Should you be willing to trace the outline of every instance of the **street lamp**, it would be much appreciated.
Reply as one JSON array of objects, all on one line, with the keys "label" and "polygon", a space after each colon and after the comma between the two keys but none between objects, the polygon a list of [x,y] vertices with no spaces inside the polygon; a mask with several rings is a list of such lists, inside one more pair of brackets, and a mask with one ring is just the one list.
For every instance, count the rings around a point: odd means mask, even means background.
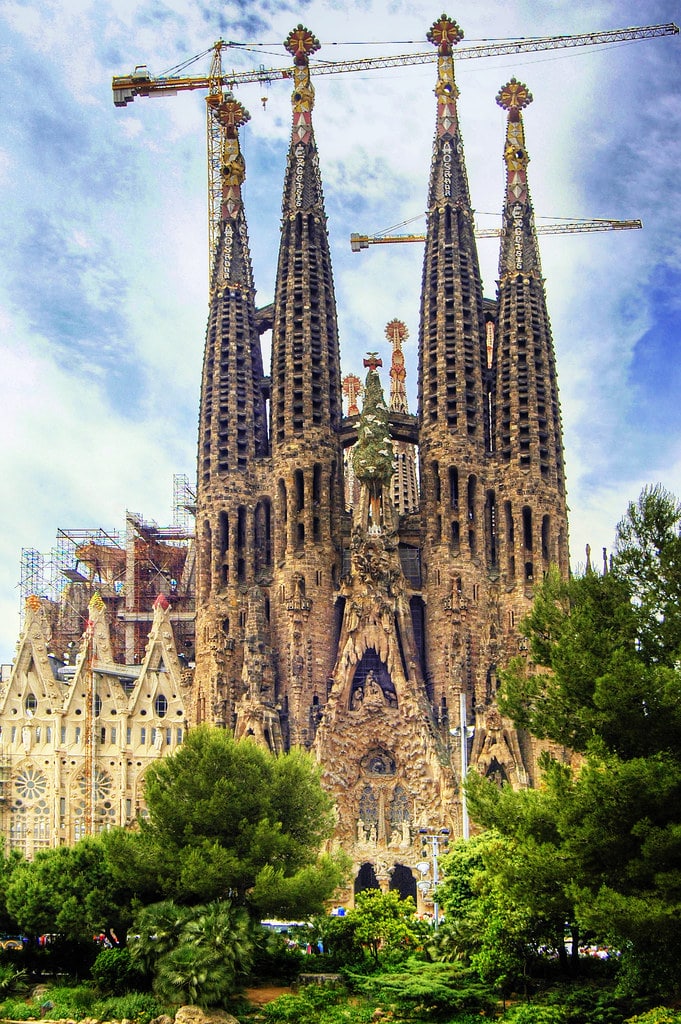
[{"label": "street lamp", "polygon": [[[449,842],[450,830],[446,828],[436,829],[426,827],[418,829],[421,839],[421,854],[424,858],[430,855],[432,862],[432,883],[422,882],[417,884],[423,893],[432,888],[433,892],[434,918],[434,928],[437,929],[439,925],[439,905],[437,895],[437,886],[439,881],[438,860],[441,846],[442,852],[446,852]],[[419,871],[425,864],[426,870],[429,866],[425,860],[418,865]]]}]

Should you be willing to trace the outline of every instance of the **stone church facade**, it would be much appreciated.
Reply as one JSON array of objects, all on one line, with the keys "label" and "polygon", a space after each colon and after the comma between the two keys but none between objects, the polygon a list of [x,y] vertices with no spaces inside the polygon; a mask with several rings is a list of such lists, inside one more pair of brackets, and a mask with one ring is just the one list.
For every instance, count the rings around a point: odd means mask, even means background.
[{"label": "stone church facade", "polygon": [[[522,111],[532,97],[514,78],[496,96],[506,115],[506,135],[499,139],[507,174],[496,298],[483,298],[458,113],[452,49],[462,36],[457,25],[442,15],[427,35],[438,51],[435,132],[429,183],[419,331],[418,412],[409,414],[404,390],[403,325],[394,320],[386,329],[394,350],[387,401],[375,352],[367,354],[365,380],[342,379],[335,299],[321,173],[313,126],[314,93],[307,62],[320,44],[302,25],[285,42],[295,61],[291,139],[284,185],[278,266],[273,307],[258,312],[241,187],[246,172],[237,132],[249,115],[228,92],[215,107],[224,132],[221,224],[213,272],[200,401],[193,583],[196,616],[191,668],[178,660],[170,603],[157,598],[147,650],[132,680],[107,647],[106,603],[94,599],[75,677],[66,684],[46,663],[48,622],[38,601],[28,614],[18,655],[0,707],[4,750],[26,774],[29,764],[47,780],[52,802],[51,843],[78,839],[77,817],[101,827],[104,790],[92,782],[106,775],[119,824],[142,809],[140,786],[146,765],[181,742],[181,729],[208,721],[278,752],[299,744],[315,756],[338,809],[335,841],[351,854],[355,874],[344,900],[369,883],[417,895],[422,833],[466,833],[461,783],[464,764],[517,788],[535,783],[538,745],[501,716],[495,704],[498,667],[521,649],[518,624],[531,605],[533,587],[552,564],[568,572],[567,514],[556,368],[529,191]],[[80,761],[57,739],[85,712],[87,667],[97,683],[100,730]],[[48,748],[43,716],[40,748],[35,736],[39,714],[24,726],[30,692],[56,716]],[[264,374],[260,334],[272,327],[271,370]],[[89,796],[79,796],[80,779],[90,780]],[[29,746],[22,745],[21,729],[32,729]]]}]

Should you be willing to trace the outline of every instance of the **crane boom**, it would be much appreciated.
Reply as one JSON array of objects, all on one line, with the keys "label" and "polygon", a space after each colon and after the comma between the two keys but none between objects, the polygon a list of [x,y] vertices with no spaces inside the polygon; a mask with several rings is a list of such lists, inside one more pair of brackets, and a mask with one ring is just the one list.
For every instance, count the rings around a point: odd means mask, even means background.
[{"label": "crane boom", "polygon": [[[631,41],[678,34],[680,28],[674,23],[661,24],[578,34],[526,38],[457,48],[455,60]],[[210,88],[215,81],[208,75],[152,77],[145,65],[139,65],[132,74],[125,76],[114,76],[112,80],[113,97],[115,106],[124,106],[138,96],[173,95],[180,91]],[[435,62],[438,55],[436,50],[422,53],[372,57],[341,61],[310,64],[311,74],[320,75],[369,70]],[[224,72],[221,76],[219,85],[229,87],[252,83],[265,83],[293,77],[293,68],[266,69],[261,66],[258,70]],[[213,47],[224,49],[233,44],[219,39]]]},{"label": "crane boom", "polygon": [[[549,235],[617,230],[642,229],[642,223],[640,219],[623,220],[602,218],[565,220],[536,225],[535,230],[537,234]],[[358,252],[369,247],[369,245],[420,242],[425,242],[425,234],[409,234],[395,235],[379,234],[371,236],[353,233],[350,238],[352,252]],[[477,238],[501,237],[503,229],[493,228],[476,228],[475,233]]]},{"label": "crane boom", "polygon": [[[157,77],[152,76],[146,65],[138,65],[131,75],[112,77],[114,106],[124,107],[138,96],[174,95],[180,91],[207,90],[208,208],[208,252],[210,280],[219,230],[221,185],[220,164],[223,132],[217,113],[223,89],[250,83],[266,84],[275,80],[293,78],[294,68],[267,69],[263,66],[251,71],[223,71],[222,62],[223,50],[238,44],[220,39],[207,51],[185,62],[183,68],[212,53],[211,66],[209,74],[184,76],[170,74]],[[531,37],[458,48],[456,59],[479,57],[630,41],[679,34],[679,27],[674,23],[659,24],[570,35]],[[309,66],[312,74],[331,74],[432,62],[437,59],[438,52],[431,50],[426,53],[374,57],[352,60],[319,63]]]}]

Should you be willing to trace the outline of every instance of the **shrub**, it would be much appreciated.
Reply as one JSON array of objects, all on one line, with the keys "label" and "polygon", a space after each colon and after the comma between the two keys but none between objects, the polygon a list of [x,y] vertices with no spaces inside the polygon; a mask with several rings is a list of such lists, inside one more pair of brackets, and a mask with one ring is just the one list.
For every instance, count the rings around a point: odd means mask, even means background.
[{"label": "shrub", "polygon": [[[286,938],[280,934],[263,928],[257,928],[254,933],[253,961],[250,970],[251,979],[260,983],[290,983],[302,970],[306,969],[306,957],[298,947],[288,947]],[[330,968],[319,968],[323,970]]]},{"label": "shrub", "polygon": [[503,1018],[504,1024],[567,1024],[568,1019],[564,1010],[559,1007],[528,1003],[524,1003],[512,1007]]},{"label": "shrub", "polygon": [[19,992],[23,992],[27,989],[28,983],[28,976],[26,971],[22,968],[18,968],[11,964],[8,963],[4,964],[0,964],[0,999]]},{"label": "shrub", "polygon": [[346,992],[344,986],[328,985],[306,985],[296,994],[285,994],[263,1007],[263,1014],[268,1024],[319,1024],[327,1018],[328,1009],[337,1007],[340,1002],[345,1000]]},{"label": "shrub", "polygon": [[118,1021],[127,1020],[137,1024],[147,1024],[165,1011],[165,1007],[158,1002],[151,993],[139,993],[131,992],[124,995],[112,997],[97,1004],[97,1014],[101,1020],[110,1021]]},{"label": "shrub", "polygon": [[361,984],[361,988],[385,1005],[395,1008],[401,1016],[426,1020],[451,1019],[454,1014],[475,1009],[480,1014],[494,1012],[496,1000],[490,988],[481,982],[475,972],[458,963],[423,962],[412,957],[398,970],[388,973],[383,972],[365,979]]},{"label": "shrub", "polygon": [[38,1004],[30,1004],[18,999],[10,998],[0,1003],[0,1018],[7,1020],[22,1021],[38,1017],[40,1013]]},{"label": "shrub", "polygon": [[48,1001],[53,1004],[49,1012],[49,1020],[66,1020],[71,1019],[78,1020],[95,1015],[94,1010],[97,998],[95,990],[90,985],[79,985],[77,986],[59,986],[49,989],[47,995],[33,1003],[39,1007],[36,1015],[40,1016],[40,1005]]},{"label": "shrub", "polygon": [[132,958],[130,951],[126,948],[101,949],[91,970],[92,978],[102,993],[114,995],[122,995],[133,990],[148,987],[145,983],[143,970]]},{"label": "shrub", "polygon": [[681,1013],[672,1009],[663,1007],[657,1007],[637,1016],[628,1018],[625,1024],[681,1024]]}]

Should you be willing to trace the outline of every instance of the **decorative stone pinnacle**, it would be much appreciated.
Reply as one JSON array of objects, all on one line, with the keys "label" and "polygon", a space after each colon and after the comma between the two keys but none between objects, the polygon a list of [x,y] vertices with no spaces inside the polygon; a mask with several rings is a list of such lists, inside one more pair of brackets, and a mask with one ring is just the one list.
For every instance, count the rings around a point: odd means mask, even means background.
[{"label": "decorative stone pinnacle", "polygon": [[250,114],[246,109],[234,96],[231,92],[227,92],[222,101],[217,108],[217,114],[219,122],[226,130],[228,136],[232,138],[236,136],[236,130],[245,124],[250,120]]},{"label": "decorative stone pinnacle", "polygon": [[432,44],[438,48],[438,52],[440,56],[447,56],[452,54],[452,48],[465,37],[461,27],[447,15],[443,13],[428,32],[426,37]]},{"label": "decorative stone pinnacle", "polygon": [[505,110],[509,111],[513,120],[517,120],[519,112],[533,101],[532,95],[525,84],[519,82],[513,77],[507,84],[502,87],[496,97],[497,104]]},{"label": "decorative stone pinnacle", "polygon": [[348,400],[348,416],[359,415],[359,409],[357,405],[357,399],[363,390],[359,377],[354,374],[349,374],[343,379],[342,388],[344,394]]},{"label": "decorative stone pinnacle", "polygon": [[160,593],[155,600],[152,607],[162,609],[163,611],[167,610],[171,606],[166,596],[162,593]]},{"label": "decorative stone pinnacle", "polygon": [[379,358],[376,352],[368,352],[367,357],[363,361],[363,365],[368,368],[372,371],[376,371],[377,367],[382,366],[382,359]]},{"label": "decorative stone pinnacle", "polygon": [[297,66],[307,66],[309,61],[309,56],[319,50],[321,45],[318,39],[305,27],[300,23],[296,28],[292,30],[284,42],[284,45],[288,52],[292,55]]},{"label": "decorative stone pinnacle", "polygon": [[404,341],[408,338],[409,334],[407,327],[402,321],[395,319],[386,325],[385,332],[386,337],[395,347],[399,348]]},{"label": "decorative stone pinnacle", "polygon": [[36,595],[29,595],[26,600],[26,607],[32,611],[37,612],[40,610],[41,604],[40,598]]}]

